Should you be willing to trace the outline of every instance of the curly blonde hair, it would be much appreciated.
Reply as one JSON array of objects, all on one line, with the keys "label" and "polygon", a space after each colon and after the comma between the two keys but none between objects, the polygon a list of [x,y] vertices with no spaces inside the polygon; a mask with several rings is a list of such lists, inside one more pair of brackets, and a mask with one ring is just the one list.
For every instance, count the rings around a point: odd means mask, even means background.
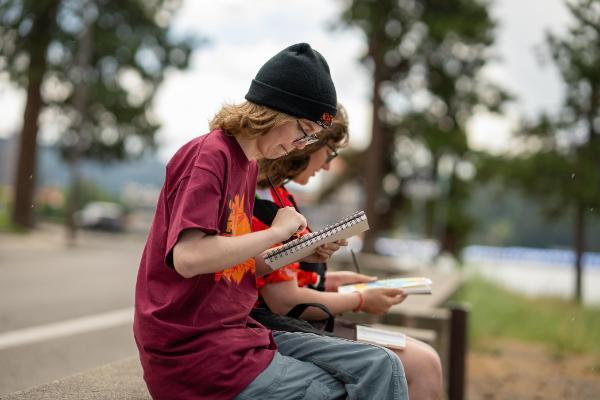
[{"label": "curly blonde hair", "polygon": [[338,149],[346,146],[349,138],[347,113],[344,107],[338,103],[336,116],[333,120],[331,127],[321,131],[318,135],[319,141],[307,146],[301,150],[295,150],[288,155],[277,159],[265,159],[259,160],[259,173],[257,185],[260,189],[270,187],[269,180],[277,187],[299,175],[308,165],[310,159],[310,155],[329,144]]},{"label": "curly blonde hair", "polygon": [[210,130],[221,129],[231,135],[243,137],[251,139],[265,134],[271,129],[297,119],[287,114],[277,111],[265,106],[256,104],[252,102],[246,101],[239,104],[228,104],[224,105],[209,123]]}]

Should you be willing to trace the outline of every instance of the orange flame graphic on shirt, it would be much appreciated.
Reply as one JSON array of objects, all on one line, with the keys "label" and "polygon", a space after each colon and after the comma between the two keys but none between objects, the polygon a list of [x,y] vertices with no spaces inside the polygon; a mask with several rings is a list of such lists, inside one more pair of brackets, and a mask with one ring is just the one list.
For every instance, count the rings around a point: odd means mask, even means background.
[{"label": "orange flame graphic on shirt", "polygon": [[[232,200],[229,200],[229,209],[230,211],[227,219],[227,223],[224,236],[237,236],[249,233],[251,232],[251,225],[250,220],[246,214],[244,208],[245,195],[236,194]],[[251,258],[240,264],[229,268],[215,274],[215,280],[218,281],[223,277],[231,282],[235,282],[239,284],[247,272],[255,273],[255,260]]]}]

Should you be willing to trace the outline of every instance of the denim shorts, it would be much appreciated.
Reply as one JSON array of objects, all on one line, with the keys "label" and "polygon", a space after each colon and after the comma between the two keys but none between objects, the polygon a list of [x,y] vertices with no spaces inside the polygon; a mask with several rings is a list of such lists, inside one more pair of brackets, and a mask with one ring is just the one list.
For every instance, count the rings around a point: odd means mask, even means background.
[{"label": "denim shorts", "polygon": [[272,331],[279,349],[269,366],[247,387],[236,397],[241,400],[258,399],[333,399],[344,398],[353,399],[408,399],[408,393],[406,380],[400,359],[390,350],[378,346],[354,342],[349,340],[306,333]]}]

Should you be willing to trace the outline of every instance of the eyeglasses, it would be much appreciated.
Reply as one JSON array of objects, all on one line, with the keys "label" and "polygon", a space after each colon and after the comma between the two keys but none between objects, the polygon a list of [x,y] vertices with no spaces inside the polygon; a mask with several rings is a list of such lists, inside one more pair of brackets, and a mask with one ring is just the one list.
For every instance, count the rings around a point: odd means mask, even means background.
[{"label": "eyeglasses", "polygon": [[304,145],[309,145],[317,142],[320,139],[315,135],[317,134],[307,134],[303,127],[301,125],[299,120],[297,120],[298,127],[303,134],[303,137],[300,138],[293,141],[293,145],[297,146]]},{"label": "eyeglasses", "polygon": [[327,164],[329,163],[338,156],[338,154],[335,148],[328,143],[326,143],[326,145],[329,149],[330,150],[327,155],[325,162],[325,164]]}]

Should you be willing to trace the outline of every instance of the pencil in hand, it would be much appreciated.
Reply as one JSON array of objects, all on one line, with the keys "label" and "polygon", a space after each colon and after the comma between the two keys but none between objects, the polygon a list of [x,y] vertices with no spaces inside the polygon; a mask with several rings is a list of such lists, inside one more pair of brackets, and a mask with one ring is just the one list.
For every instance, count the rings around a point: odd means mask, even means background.
[{"label": "pencil in hand", "polygon": [[[285,207],[283,202],[278,192],[272,182],[269,176],[265,176],[274,193],[281,207]],[[282,242],[284,244],[296,239],[300,238],[300,233],[296,232],[286,240]]]}]

